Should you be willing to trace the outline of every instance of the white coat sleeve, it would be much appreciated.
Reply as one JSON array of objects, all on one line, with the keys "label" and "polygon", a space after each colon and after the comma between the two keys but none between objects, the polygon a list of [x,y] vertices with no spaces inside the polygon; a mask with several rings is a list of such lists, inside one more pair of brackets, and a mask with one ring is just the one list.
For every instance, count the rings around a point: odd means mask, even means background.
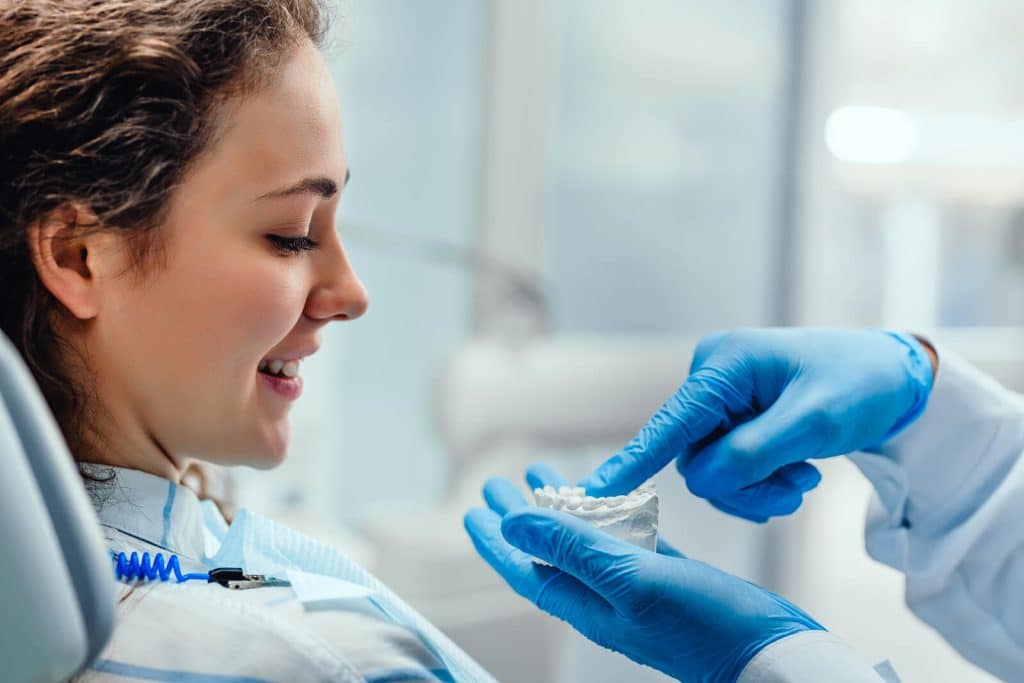
[{"label": "white coat sleeve", "polygon": [[870,556],[906,574],[906,604],[969,660],[1006,680],[1019,680],[1024,673],[1024,462],[1024,399],[939,346],[939,366],[927,408],[918,420],[873,454],[856,454],[851,457],[876,488],[866,525],[866,545]]},{"label": "white coat sleeve", "polygon": [[[825,680],[831,683],[900,683],[893,673],[881,674],[863,661],[855,651],[838,637],[826,631],[805,631],[772,643],[751,659],[738,678],[736,683],[818,683]],[[891,672],[891,668],[885,666],[885,672]]]}]

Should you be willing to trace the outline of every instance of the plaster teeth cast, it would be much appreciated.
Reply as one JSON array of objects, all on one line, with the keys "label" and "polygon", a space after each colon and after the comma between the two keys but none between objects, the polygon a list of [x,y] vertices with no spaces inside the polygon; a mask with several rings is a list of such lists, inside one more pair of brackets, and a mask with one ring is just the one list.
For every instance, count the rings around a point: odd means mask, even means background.
[{"label": "plaster teeth cast", "polygon": [[658,498],[653,482],[647,482],[626,496],[604,497],[587,496],[583,488],[563,486],[557,489],[550,485],[533,490],[537,507],[560,510],[586,521],[610,535],[643,548],[654,551],[656,546],[658,519]]}]

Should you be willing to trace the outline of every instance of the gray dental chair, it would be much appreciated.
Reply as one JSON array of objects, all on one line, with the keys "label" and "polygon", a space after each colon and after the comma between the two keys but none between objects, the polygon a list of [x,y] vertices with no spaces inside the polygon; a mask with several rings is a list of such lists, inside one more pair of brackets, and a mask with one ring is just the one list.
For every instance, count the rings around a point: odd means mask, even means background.
[{"label": "gray dental chair", "polygon": [[103,543],[99,523],[57,425],[29,371],[11,342],[0,332],[0,536],[0,669],[3,681],[13,683],[53,683],[67,680],[93,662],[110,636],[114,620],[115,588],[112,566]]}]

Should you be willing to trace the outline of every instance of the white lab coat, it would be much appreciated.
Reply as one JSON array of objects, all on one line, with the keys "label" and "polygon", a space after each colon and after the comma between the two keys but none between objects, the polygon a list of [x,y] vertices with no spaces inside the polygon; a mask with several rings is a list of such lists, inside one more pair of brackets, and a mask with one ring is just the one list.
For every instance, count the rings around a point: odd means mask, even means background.
[{"label": "white lab coat", "polygon": [[[871,556],[906,575],[906,601],[913,612],[937,630],[962,656],[1005,680],[1024,680],[1024,458],[1024,397],[1010,391],[940,346],[940,365],[925,414],[875,454],[861,453],[850,456],[876,488],[866,524],[866,547]],[[812,633],[789,637],[763,650],[745,669],[739,683],[800,683],[825,680],[855,683],[878,683],[883,678],[855,656],[850,649],[828,633]]]}]

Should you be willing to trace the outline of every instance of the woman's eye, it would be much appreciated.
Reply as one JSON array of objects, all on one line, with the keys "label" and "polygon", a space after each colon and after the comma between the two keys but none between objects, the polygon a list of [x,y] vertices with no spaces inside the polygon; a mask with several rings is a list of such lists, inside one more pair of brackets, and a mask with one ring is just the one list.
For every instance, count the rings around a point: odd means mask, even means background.
[{"label": "woman's eye", "polygon": [[307,236],[294,238],[275,235],[266,235],[267,239],[281,252],[287,254],[295,254],[304,251],[314,250],[319,246],[318,242]]}]

